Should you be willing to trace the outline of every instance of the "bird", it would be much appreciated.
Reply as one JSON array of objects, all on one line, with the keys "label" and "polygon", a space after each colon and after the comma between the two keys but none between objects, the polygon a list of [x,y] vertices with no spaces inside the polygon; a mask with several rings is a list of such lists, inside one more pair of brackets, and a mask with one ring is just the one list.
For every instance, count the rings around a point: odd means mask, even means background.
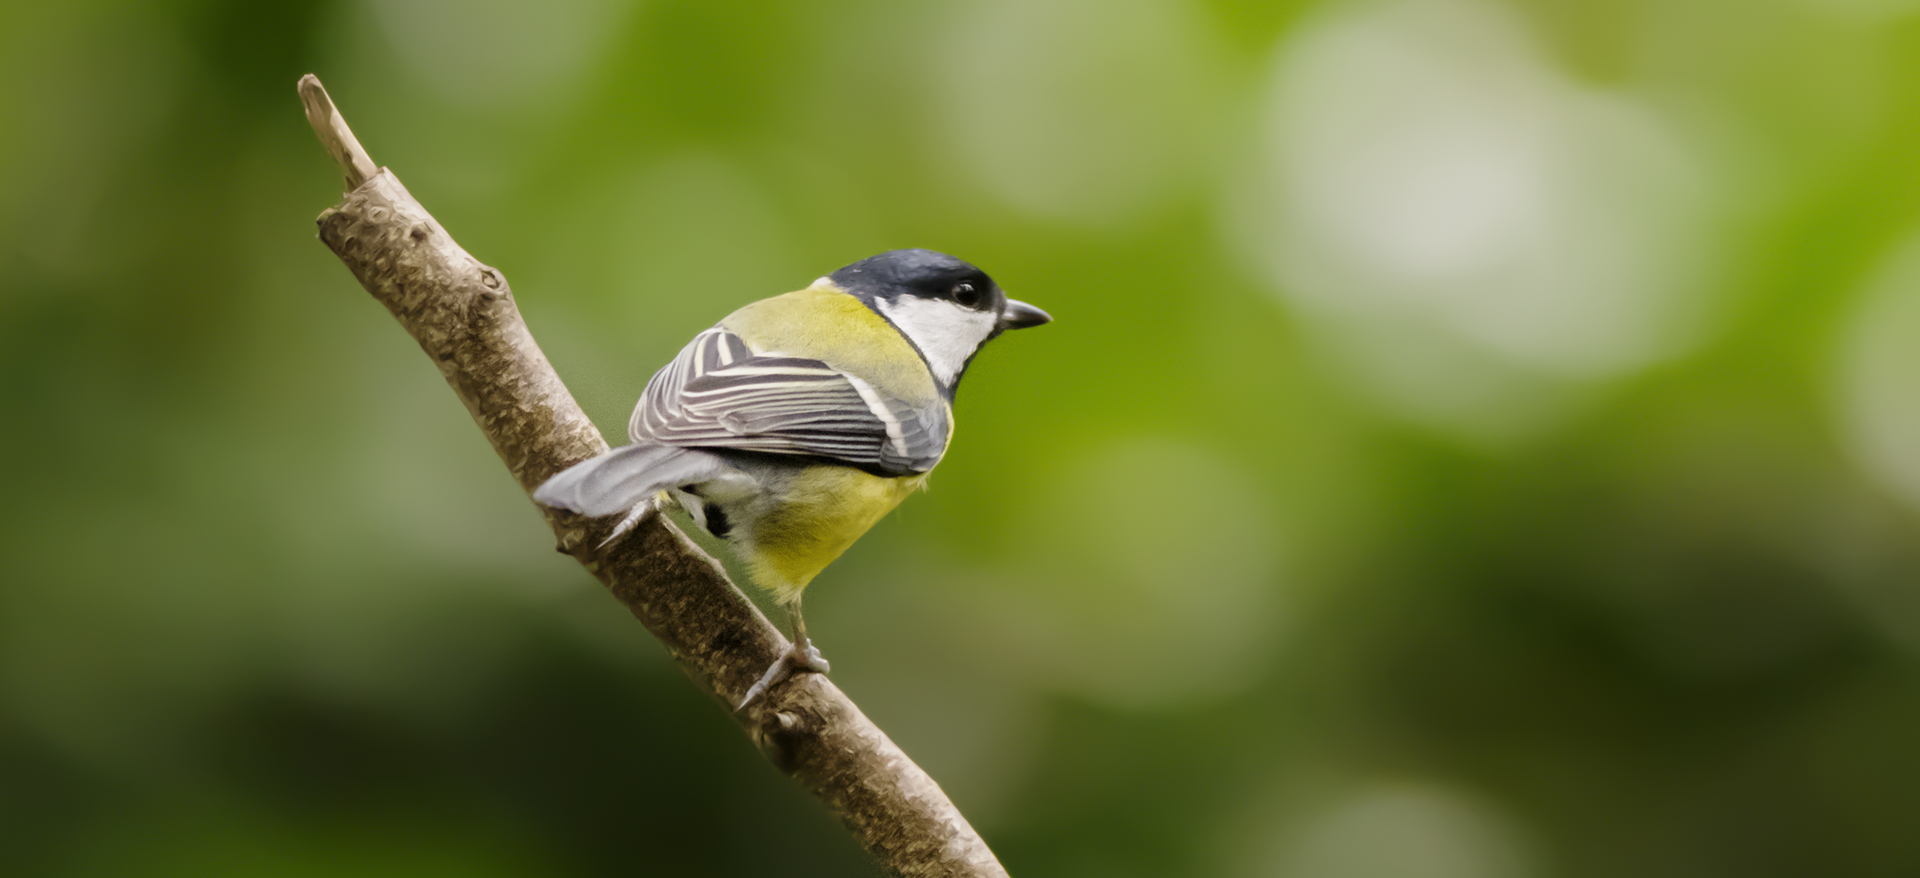
[{"label": "bird", "polygon": [[648,381],[628,423],[629,444],[608,450],[550,477],[532,495],[540,504],[598,518],[623,515],[602,547],[622,537],[650,514],[677,504],[697,526],[730,544],[753,580],[790,615],[793,643],[748,690],[735,709],[742,710],[794,672],[828,673],[829,664],[806,635],[801,593],[820,572],[926,481],[951,444],[954,391],[982,345],[1007,331],[1051,323],[1046,311],[1008,297],[987,273],[956,257],[926,249],[899,249],[854,262],[798,290],[745,305],[695,337]]}]

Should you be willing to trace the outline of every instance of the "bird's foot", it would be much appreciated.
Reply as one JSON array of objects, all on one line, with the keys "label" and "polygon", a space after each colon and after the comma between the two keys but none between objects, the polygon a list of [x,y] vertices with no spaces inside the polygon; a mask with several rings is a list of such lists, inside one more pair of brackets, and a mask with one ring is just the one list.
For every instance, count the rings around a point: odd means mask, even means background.
[{"label": "bird's foot", "polygon": [[659,510],[661,503],[659,495],[654,495],[634,506],[627,516],[618,523],[615,528],[595,549],[603,549],[621,539],[637,527],[645,518]]},{"label": "bird's foot", "polygon": [[830,665],[819,650],[809,640],[795,645],[789,655],[793,657],[794,665],[794,671],[826,674],[830,672]]},{"label": "bird's foot", "polygon": [[743,710],[769,689],[796,673],[828,673],[831,667],[818,649],[807,640],[802,640],[783,653],[749,689],[736,708],[736,712]]}]

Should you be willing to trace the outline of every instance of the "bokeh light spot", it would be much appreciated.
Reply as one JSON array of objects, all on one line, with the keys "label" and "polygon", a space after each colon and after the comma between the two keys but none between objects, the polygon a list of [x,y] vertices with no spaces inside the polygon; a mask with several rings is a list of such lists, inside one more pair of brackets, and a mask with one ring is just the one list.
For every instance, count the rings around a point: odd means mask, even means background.
[{"label": "bokeh light spot", "polygon": [[1248,259],[1404,414],[1444,421],[1499,420],[1505,408],[1535,404],[1541,382],[1591,381],[1623,374],[1683,349],[1700,334],[1704,306],[1697,281],[1707,246],[1706,180],[1692,154],[1649,108],[1626,95],[1584,89],[1548,63],[1508,12],[1471,2],[1410,0],[1341,9],[1303,27],[1280,48],[1267,113],[1261,185],[1243,191],[1236,233]]},{"label": "bokeh light spot", "polygon": [[1845,438],[1852,455],[1869,474],[1908,503],[1920,509],[1920,340],[1920,237],[1913,237],[1891,258],[1864,295],[1845,338],[1841,356],[1840,418]]}]

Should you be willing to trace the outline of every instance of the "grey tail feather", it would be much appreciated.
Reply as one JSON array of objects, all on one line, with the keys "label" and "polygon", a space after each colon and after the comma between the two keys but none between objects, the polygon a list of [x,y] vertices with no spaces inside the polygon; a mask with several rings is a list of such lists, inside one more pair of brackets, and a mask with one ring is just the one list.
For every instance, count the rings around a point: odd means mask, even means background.
[{"label": "grey tail feather", "polygon": [[539,503],[597,517],[625,513],[663,489],[700,482],[719,474],[725,466],[720,458],[708,452],[646,443],[640,443],[612,449],[555,475],[534,491],[533,498]]}]

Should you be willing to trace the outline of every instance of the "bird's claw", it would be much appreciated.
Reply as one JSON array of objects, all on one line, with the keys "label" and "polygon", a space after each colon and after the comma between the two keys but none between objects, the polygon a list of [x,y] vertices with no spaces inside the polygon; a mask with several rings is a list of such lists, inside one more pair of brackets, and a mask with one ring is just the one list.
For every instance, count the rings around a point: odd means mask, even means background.
[{"label": "bird's claw", "polygon": [[785,651],[750,688],[736,707],[736,712],[743,711],[759,697],[772,687],[796,673],[827,673],[831,667],[819,650],[807,640]]},{"label": "bird's claw", "polygon": [[830,671],[830,665],[818,648],[807,642],[804,648],[797,644],[789,655],[792,659],[793,671],[798,672],[811,672],[825,674]]},{"label": "bird's claw", "polygon": [[620,521],[613,530],[595,549],[603,549],[619,540],[635,529],[643,520],[660,509],[660,498],[656,495],[649,497],[633,507],[627,516]]}]

